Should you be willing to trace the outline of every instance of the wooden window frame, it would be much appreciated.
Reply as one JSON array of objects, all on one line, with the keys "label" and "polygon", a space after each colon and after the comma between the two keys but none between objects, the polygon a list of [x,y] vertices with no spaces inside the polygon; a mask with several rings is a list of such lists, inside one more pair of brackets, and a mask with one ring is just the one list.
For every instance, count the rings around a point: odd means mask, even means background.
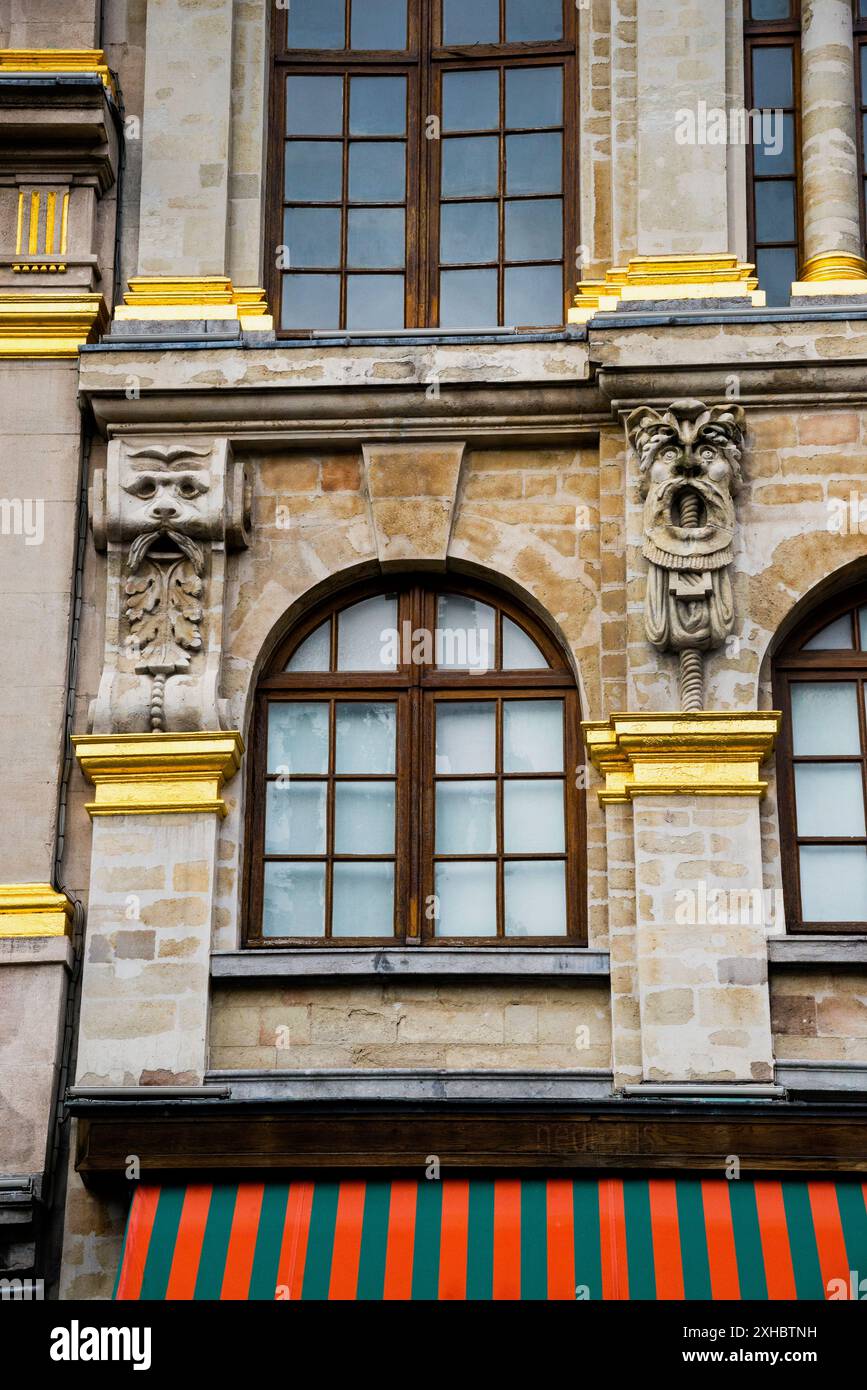
[{"label": "wooden window frame", "polygon": [[[287,50],[280,42],[290,11],[275,9],[270,35],[265,280],[279,340],[332,335],[376,336],[401,330],[370,330],[282,328],[282,275],[272,250],[283,244],[285,105],[285,78],[289,75],[407,75],[407,179],[406,196],[405,331],[417,328],[435,331],[439,322],[439,215],[442,138],[427,139],[425,125],[428,114],[442,116],[441,90],[442,72],[452,69],[562,65],[564,80],[562,187],[560,194],[525,195],[527,199],[560,196],[563,204],[563,325],[574,293],[576,275],[573,264],[579,241],[579,164],[578,13],[574,0],[563,0],[564,34],[562,41],[446,47],[434,40],[442,33],[442,0],[408,0],[408,47],[405,51]],[[505,204],[505,115],[501,108],[500,192],[494,200],[499,203],[500,235],[498,255],[498,322],[502,327],[506,265],[549,266],[557,261],[510,262],[506,258],[502,224]],[[393,270],[350,270],[346,261],[347,174],[344,166],[341,211],[341,258],[340,275],[340,320],[345,323],[347,274],[390,274]],[[500,0],[502,33],[506,1]],[[557,325],[526,326],[552,331]],[[345,114],[343,141],[348,139]]]},{"label": "wooden window frame", "polygon": [[[582,760],[579,696],[574,676],[556,641],[519,605],[486,585],[433,577],[396,579],[392,584],[373,579],[316,607],[277,649],[258,685],[250,734],[245,829],[246,850],[243,895],[244,946],[256,949],[396,947],[440,948],[523,946],[587,946],[586,809],[575,772]],[[271,701],[320,699],[330,696],[332,701],[390,699],[398,703],[396,780],[397,818],[395,853],[395,866],[395,932],[390,937],[263,937],[263,908],[267,706]],[[562,775],[565,798],[565,845],[563,854],[502,853],[502,797],[498,795],[498,937],[435,936],[435,924],[428,921],[423,907],[433,894],[434,707],[438,699],[465,700],[539,699],[547,694],[562,697],[564,706],[564,767]],[[368,597],[398,594],[398,631],[404,621],[430,632],[436,631],[436,601],[439,594],[455,594],[489,604],[496,612],[498,664],[502,659],[502,619],[508,616],[533,638],[551,665],[549,670],[487,672],[483,675],[411,665],[394,672],[287,673],[284,668],[293,653],[325,621]],[[511,859],[530,861],[556,859],[565,861],[567,932],[561,935],[524,937],[503,935],[503,866]],[[479,780],[507,780],[510,775],[501,771],[477,776]],[[332,665],[337,624],[331,621]],[[329,850],[333,800],[329,796]],[[326,903],[326,932],[329,928],[330,899]],[[334,779],[333,764],[329,766],[329,782]],[[475,855],[473,861],[495,857]],[[471,773],[457,780],[474,780]]]},{"label": "wooden window frame", "polygon": [[[846,922],[804,921],[801,899],[799,849],[800,844],[867,844],[867,835],[856,837],[807,837],[798,835],[794,763],[860,762],[867,813],[867,650],[860,650],[857,610],[867,604],[867,583],[833,598],[817,609],[793,632],[773,661],[773,691],[775,707],[781,710],[783,717],[776,758],[778,819],[780,831],[784,900],[788,934],[867,934],[867,921]],[[811,681],[854,682],[859,687],[858,710],[861,750],[859,755],[794,756],[791,702],[791,684]],[[849,612],[853,615],[855,650],[802,651],[804,644],[835,620]]]},{"label": "wooden window frame", "polygon": [[[751,19],[751,0],[743,0],[744,70],[745,109],[750,112],[754,107],[753,90],[752,55],[755,48],[791,46],[793,53],[793,108],[782,108],[787,115],[792,113],[795,145],[794,174],[757,175],[755,169],[755,148],[751,139],[746,142],[748,260],[757,266],[757,250],[795,248],[796,258],[795,275],[799,277],[804,258],[801,110],[801,0],[792,0],[792,14],[788,20],[760,21]],[[795,241],[763,243],[759,248],[756,242],[756,182],[787,181],[795,181]]]}]

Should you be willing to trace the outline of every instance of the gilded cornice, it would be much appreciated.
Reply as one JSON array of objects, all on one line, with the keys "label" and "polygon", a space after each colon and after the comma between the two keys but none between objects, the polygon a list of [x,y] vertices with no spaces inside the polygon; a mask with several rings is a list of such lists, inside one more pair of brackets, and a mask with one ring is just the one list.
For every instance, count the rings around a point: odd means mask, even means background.
[{"label": "gilded cornice", "polygon": [[25,883],[0,885],[0,939],[13,938],[58,937],[70,934],[73,914],[73,905],[66,895],[55,890],[48,884]]},{"label": "gilded cornice", "polygon": [[85,807],[91,816],[204,812],[227,815],[227,806],[221,795],[224,783],[232,778],[240,766],[244,747],[241,734],[233,732],[199,732],[79,735],[71,738],[84,777],[96,788],[95,800]]},{"label": "gilded cornice", "polygon": [[0,77],[17,75],[90,74],[98,75],[106,89],[117,99],[117,91],[114,78],[105,60],[104,50],[98,49],[43,49],[37,48],[15,49],[0,49]]},{"label": "gilded cornice", "polygon": [[80,347],[104,332],[108,324],[108,313],[103,295],[89,292],[32,290],[16,292],[0,291],[0,359],[21,358],[75,358]]}]

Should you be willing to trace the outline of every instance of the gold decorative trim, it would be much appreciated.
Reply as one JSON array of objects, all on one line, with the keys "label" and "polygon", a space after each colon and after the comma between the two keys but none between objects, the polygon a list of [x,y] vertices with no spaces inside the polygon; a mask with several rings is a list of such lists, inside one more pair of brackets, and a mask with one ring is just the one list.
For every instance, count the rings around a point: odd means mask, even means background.
[{"label": "gold decorative trim", "polygon": [[607,721],[582,723],[590,759],[606,781],[598,796],[602,805],[628,802],[641,795],[716,795],[763,796],[768,784],[759,777],[759,768],[772,753],[782,717],[779,712],[728,712],[613,714]]},{"label": "gold decorative trim", "polygon": [[107,328],[109,318],[103,295],[93,293],[56,290],[0,292],[0,358],[75,358],[81,345],[93,340]]},{"label": "gold decorative trim", "polygon": [[627,266],[609,269],[603,279],[582,280],[577,287],[574,307],[568,313],[569,322],[585,323],[597,313],[614,311],[621,302],[629,302],[713,298],[748,298],[754,307],[765,307],[765,293],[759,290],[753,264],[740,262],[735,255],[699,255],[682,256],[638,256],[631,258]]},{"label": "gold decorative trim", "polygon": [[116,321],[216,319],[239,321],[242,327],[256,331],[272,331],[273,319],[269,312],[265,290],[258,287],[235,288],[230,278],[223,276],[139,276],[131,279],[123,304],[114,309]]},{"label": "gold decorative trim", "polygon": [[808,259],[802,266],[799,284],[817,282],[867,280],[867,260],[858,255],[836,252],[817,255]]},{"label": "gold decorative trim", "polygon": [[105,88],[117,99],[117,90],[113,75],[105,61],[104,50],[80,49],[35,49],[0,49],[0,76],[19,74],[66,74],[93,73],[100,77]]},{"label": "gold decorative trim", "polygon": [[71,935],[73,912],[73,904],[66,895],[53,889],[50,884],[27,884],[0,885],[0,939],[15,938],[55,937]]},{"label": "gold decorative trim", "polygon": [[228,809],[221,795],[224,783],[237,773],[245,746],[239,732],[192,732],[91,735],[72,736],[77,759],[86,779],[97,788],[94,801],[85,806],[91,816],[200,812],[215,813],[224,818]]}]

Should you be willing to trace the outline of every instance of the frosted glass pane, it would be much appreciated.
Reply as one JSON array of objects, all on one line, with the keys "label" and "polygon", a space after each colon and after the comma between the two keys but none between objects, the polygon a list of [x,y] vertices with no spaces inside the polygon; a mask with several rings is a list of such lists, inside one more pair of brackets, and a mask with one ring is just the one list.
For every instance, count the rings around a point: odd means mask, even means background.
[{"label": "frosted glass pane", "polygon": [[800,682],[792,684],[791,689],[794,755],[813,756],[858,754],[860,750],[856,684],[848,682]]},{"label": "frosted glass pane", "polygon": [[497,933],[496,894],[496,865],[492,863],[449,863],[437,865],[435,878],[436,910],[436,935],[441,936],[466,937],[495,937]]},{"label": "frosted glass pane", "polygon": [[861,768],[860,764],[842,764],[808,765],[795,765],[795,776],[798,834],[803,837],[852,837],[865,835],[864,799]]},{"label": "frosted glass pane", "polygon": [[561,862],[518,862],[505,864],[504,873],[505,915],[505,931],[507,936],[554,936],[567,935],[565,880],[565,864]]},{"label": "frosted glass pane", "polygon": [[325,933],[325,864],[270,863],[265,865],[264,888],[263,933],[264,937],[323,937]]},{"label": "frosted glass pane", "polygon": [[296,651],[285,668],[287,672],[326,672],[330,670],[330,618],[309,635]]},{"label": "frosted glass pane", "polygon": [[436,662],[439,667],[462,670],[471,670],[482,673],[492,669],[495,663],[495,612],[489,605],[461,596],[453,595],[442,595],[438,597]]},{"label": "frosted glass pane", "polygon": [[564,766],[563,729],[563,702],[559,700],[504,701],[504,772],[561,772]]},{"label": "frosted glass pane", "polygon": [[326,852],[326,807],[327,783],[284,782],[268,784],[266,796],[266,819],[265,854],[277,854],[318,855]]},{"label": "frosted glass pane", "polygon": [[438,782],[436,789],[436,853],[452,855],[496,854],[496,784],[492,782]]},{"label": "frosted glass pane", "polygon": [[335,770],[339,773],[369,773],[392,774],[395,770],[396,706],[392,703],[379,702],[371,703],[338,703],[336,719],[336,753]]},{"label": "frosted glass pane", "polygon": [[548,662],[534,641],[516,624],[510,618],[504,617],[502,633],[503,639],[503,655],[502,664],[504,670],[525,670],[548,669]]},{"label": "frosted glass pane", "polygon": [[332,937],[389,937],[394,935],[394,864],[367,863],[353,864],[340,863],[333,866]]},{"label": "frosted glass pane", "polygon": [[335,786],[335,853],[355,855],[370,854],[390,854],[394,852],[395,834],[395,787],[393,783],[341,783]]},{"label": "frosted glass pane", "polygon": [[311,702],[272,702],[269,706],[267,771],[273,773],[282,771],[291,774],[324,774],[328,766],[328,729],[329,707],[326,701]]},{"label": "frosted glass pane", "polygon": [[565,850],[564,811],[564,790],[562,781],[517,780],[504,782],[504,848],[506,853],[561,853]]},{"label": "frosted glass pane", "polygon": [[825,627],[805,644],[801,650],[807,651],[814,650],[853,650],[852,626],[851,613],[846,613]]},{"label": "frosted glass pane", "polygon": [[436,770],[437,774],[490,773],[495,771],[495,747],[496,737],[495,706],[493,702],[462,702],[440,702],[436,709]]},{"label": "frosted glass pane", "polygon": [[350,607],[338,615],[338,671],[359,671],[396,670],[392,660],[394,646],[392,636],[397,631],[397,598],[377,596]]},{"label": "frosted glass pane", "polygon": [[863,847],[835,846],[803,846],[800,850],[801,890],[803,921],[808,922],[856,922],[867,921],[867,853]]}]

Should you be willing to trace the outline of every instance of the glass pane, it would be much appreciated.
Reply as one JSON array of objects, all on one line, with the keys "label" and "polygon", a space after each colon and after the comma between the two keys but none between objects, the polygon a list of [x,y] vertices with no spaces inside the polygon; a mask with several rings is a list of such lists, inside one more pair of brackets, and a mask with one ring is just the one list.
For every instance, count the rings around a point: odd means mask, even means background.
[{"label": "glass pane", "polygon": [[476,271],[462,270],[442,272],[440,284],[440,326],[450,328],[480,328],[496,326],[498,322],[497,293],[497,270]]},{"label": "glass pane", "polygon": [[780,120],[774,113],[764,118],[754,144],[754,170],[757,175],[793,175],[795,171],[795,155],[794,116],[785,114]]},{"label": "glass pane", "polygon": [[470,44],[497,44],[499,40],[499,0],[472,0],[472,4],[464,0],[443,0],[443,43],[447,45]]},{"label": "glass pane", "polygon": [[563,290],[563,275],[561,266],[534,266],[507,269],[505,273],[505,304],[504,317],[506,324],[513,326],[533,326],[558,325],[563,322],[565,310]]},{"label": "glass pane", "polygon": [[496,865],[492,863],[438,863],[435,870],[436,918],[436,935],[462,937],[495,937],[497,933],[496,878]]},{"label": "glass pane", "polygon": [[755,20],[773,20],[786,19],[790,17],[790,6],[791,0],[751,0],[751,17]]},{"label": "glass pane", "polygon": [[401,329],[405,323],[405,300],[404,279],[403,275],[350,275],[347,280],[347,328],[356,331]]},{"label": "glass pane", "polygon": [[508,854],[521,853],[544,854],[563,853],[565,849],[564,806],[564,787],[562,781],[516,780],[504,782],[504,851]]},{"label": "glass pane", "polygon": [[850,613],[846,613],[824,628],[802,646],[802,650],[853,650],[852,618]]},{"label": "glass pane", "polygon": [[506,137],[506,191],[510,194],[557,193],[562,189],[562,137],[559,133],[545,134],[514,135]]},{"label": "glass pane", "polygon": [[867,920],[867,853],[862,846],[801,846],[800,851],[800,865],[802,914],[804,922],[859,922]]},{"label": "glass pane", "polygon": [[545,657],[534,641],[516,624],[504,615],[502,632],[503,640],[503,650],[502,665],[504,670],[525,670],[548,669],[548,663]]},{"label": "glass pane", "polygon": [[455,203],[441,205],[441,220],[440,260],[445,264],[496,262],[498,258],[499,236],[499,210],[497,203]]},{"label": "glass pane", "polygon": [[356,864],[336,863],[333,871],[332,936],[337,937],[389,937],[394,935],[394,865],[389,863],[362,863]]},{"label": "glass pane", "polygon": [[564,752],[563,700],[534,700],[514,701],[506,700],[504,704],[504,772],[555,772],[564,770]]},{"label": "glass pane", "polygon": [[394,638],[397,632],[398,600],[393,596],[376,596],[344,609],[338,616],[337,671],[393,671],[397,668],[392,659],[394,652]]},{"label": "glass pane", "polygon": [[499,192],[499,139],[495,137],[476,138],[450,138],[443,141],[442,158],[442,194],[443,198],[495,195]]},{"label": "glass pane", "polygon": [[393,854],[395,841],[395,787],[393,783],[364,782],[358,783],[340,782],[335,784],[335,809],[334,850],[336,854]]},{"label": "glass pane", "polygon": [[[859,47],[860,67],[861,80],[860,87],[860,104],[862,108],[867,100],[867,44],[862,42]],[[862,9],[861,16],[867,16],[867,10]],[[862,151],[866,160],[867,158],[867,148]],[[862,0],[862,5],[867,5],[867,0]]]},{"label": "glass pane", "polygon": [[282,299],[281,320],[283,328],[314,329],[330,329],[339,327],[340,305],[340,280],[338,275],[308,274],[304,275],[288,274],[282,276]]},{"label": "glass pane", "polygon": [[440,775],[475,773],[491,773],[495,771],[495,749],[496,733],[495,706],[493,702],[454,701],[438,703],[436,707],[436,773]]},{"label": "glass pane", "polygon": [[385,702],[347,702],[337,704],[335,771],[341,773],[393,774],[395,770],[396,705]]},{"label": "glass pane", "polygon": [[561,259],[563,252],[562,204],[560,199],[507,202],[505,206],[505,254],[508,261],[532,261]]},{"label": "glass pane", "polygon": [[341,198],[343,148],[342,143],[329,141],[292,141],[285,143],[285,182],[286,198],[306,202],[339,202]]},{"label": "glass pane", "polygon": [[321,855],[326,853],[326,808],[327,784],[287,781],[267,784],[265,854]]},{"label": "glass pane", "polygon": [[760,288],[766,292],[767,305],[772,306],[787,305],[790,301],[792,283],[796,280],[797,271],[796,254],[794,249],[758,249],[756,257],[756,262]]},{"label": "glass pane", "polygon": [[330,670],[330,620],[326,620],[303,642],[293,655],[285,668],[287,672],[326,672]]},{"label": "glass pane", "polygon": [[793,49],[788,46],[758,46],[752,50],[753,78],[753,102],[756,108],[770,108],[791,107],[794,101],[793,92]]},{"label": "glass pane", "polygon": [[368,202],[401,202],[406,196],[406,164],[405,145],[401,142],[351,142],[349,149],[349,197],[351,201]]},{"label": "glass pane", "polygon": [[563,69],[559,67],[533,67],[506,70],[506,124],[509,129],[535,129],[563,125]]},{"label": "glass pane", "polygon": [[506,38],[509,43],[554,40],[563,38],[563,0],[506,0]]},{"label": "glass pane", "polygon": [[483,672],[493,669],[495,662],[495,612],[489,605],[460,595],[439,595],[437,606],[437,639],[436,662],[439,667]]},{"label": "glass pane", "polygon": [[860,750],[856,683],[848,682],[798,682],[791,685],[791,699],[793,734],[793,752],[797,756],[858,755]]},{"label": "glass pane", "polygon": [[352,49],[381,50],[405,50],[407,43],[407,9],[406,0],[352,0],[351,17],[351,45]]},{"label": "glass pane", "polygon": [[322,864],[280,863],[265,863],[264,875],[263,936],[268,937],[323,937],[325,933],[325,882],[326,866]]},{"label": "glass pane", "polygon": [[439,782],[436,786],[436,853],[450,855],[495,854],[497,849],[496,830],[496,782]]},{"label": "glass pane", "polygon": [[405,260],[405,215],[403,209],[381,208],[353,208],[348,213],[348,265],[355,268],[403,267]]},{"label": "glass pane", "polygon": [[506,862],[504,869],[505,929],[506,936],[564,936],[567,932],[565,878],[565,864],[561,862],[519,862]]},{"label": "glass pane", "polygon": [[406,77],[352,77],[350,84],[350,133],[360,135],[403,135],[406,131]]},{"label": "glass pane", "polygon": [[345,45],[345,0],[292,0],[287,15],[287,47],[301,49],[343,49]]},{"label": "glass pane", "polygon": [[795,187],[793,182],[785,181],[757,182],[755,190],[756,204],[756,237],[759,242],[776,241],[796,241],[795,206]]},{"label": "glass pane", "polygon": [[864,798],[861,765],[857,764],[795,765],[795,776],[798,835],[804,837],[855,837],[865,835]]},{"label": "glass pane", "polygon": [[284,213],[284,226],[283,241],[289,252],[288,264],[294,267],[340,267],[340,210],[336,208],[287,208]]},{"label": "glass pane", "polygon": [[268,740],[267,769],[269,773],[284,772],[288,774],[325,774],[328,768],[329,705],[327,701],[306,702],[285,701],[270,703],[268,709]]},{"label": "glass pane", "polygon": [[859,627],[860,647],[862,651],[867,651],[867,607],[862,607],[859,611]]},{"label": "glass pane", "polygon": [[482,70],[469,72],[448,72],[443,75],[443,129],[447,131],[478,131],[499,128],[499,74],[497,70]]},{"label": "glass pane", "polygon": [[333,135],[342,133],[343,123],[343,79],[339,76],[310,76],[302,75],[286,77],[286,133],[290,135]]}]

